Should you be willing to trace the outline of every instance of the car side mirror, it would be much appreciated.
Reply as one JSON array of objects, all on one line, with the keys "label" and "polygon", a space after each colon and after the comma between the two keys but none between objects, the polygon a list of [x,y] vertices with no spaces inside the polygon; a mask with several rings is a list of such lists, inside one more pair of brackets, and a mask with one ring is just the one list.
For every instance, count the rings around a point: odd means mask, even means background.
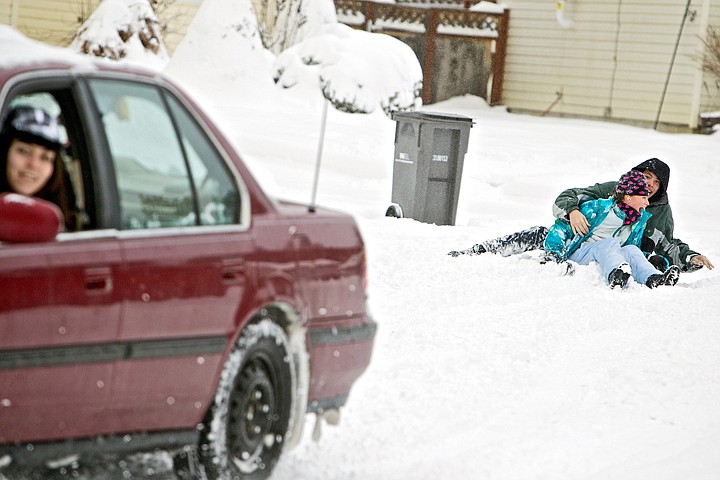
[{"label": "car side mirror", "polygon": [[1,193],[0,198],[0,242],[22,243],[35,242],[44,242],[53,240],[60,231],[63,224],[63,214],[57,206],[47,201],[14,193]]}]

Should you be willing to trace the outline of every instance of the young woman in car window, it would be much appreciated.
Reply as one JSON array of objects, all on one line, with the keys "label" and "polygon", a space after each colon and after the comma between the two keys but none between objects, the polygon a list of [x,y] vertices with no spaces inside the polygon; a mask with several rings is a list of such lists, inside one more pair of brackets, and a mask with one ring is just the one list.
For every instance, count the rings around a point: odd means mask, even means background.
[{"label": "young woman in car window", "polygon": [[44,110],[36,107],[23,105],[15,107],[9,111],[0,130],[0,193],[11,192],[29,196],[34,196],[58,205],[64,216],[66,229],[74,230],[76,218],[75,197],[60,154],[62,147],[59,121]]}]

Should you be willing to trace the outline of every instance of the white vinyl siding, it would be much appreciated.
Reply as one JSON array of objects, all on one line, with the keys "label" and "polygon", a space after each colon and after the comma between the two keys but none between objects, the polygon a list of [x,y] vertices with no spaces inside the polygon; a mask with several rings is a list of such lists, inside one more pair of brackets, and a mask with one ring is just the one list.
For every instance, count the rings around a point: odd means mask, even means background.
[{"label": "white vinyl siding", "polygon": [[[0,23],[10,24],[28,37],[54,45],[65,46],[69,45],[75,33],[81,24],[80,18],[87,18],[98,5],[101,0],[0,0]],[[175,0],[162,14],[162,19],[168,22],[168,30],[164,39],[167,50],[171,54],[184,35],[202,0]],[[13,8],[18,16],[13,18]]]},{"label": "white vinyl siding", "polygon": [[[502,102],[511,109],[544,112],[549,109],[555,114],[601,118],[642,123],[654,123],[661,100],[677,37],[685,10],[685,3],[674,0],[618,0],[611,2],[595,0],[570,0],[565,3],[565,18],[572,21],[571,28],[563,28],[555,18],[555,2],[532,0],[507,0],[511,13]],[[696,126],[698,113],[693,111],[693,96],[700,77],[697,63],[691,58],[700,51],[700,33],[702,2],[711,0],[694,0],[697,4],[690,7],[698,12],[693,21],[686,20],[662,108],[660,123]]]},{"label": "white vinyl siding", "polygon": [[177,46],[182,40],[200,5],[203,0],[176,0],[162,15],[162,20],[167,22],[168,27],[163,40],[164,40],[167,51],[171,56]]},{"label": "white vinyl siding", "polygon": [[[700,88],[700,105],[699,112],[716,112],[720,111],[720,78],[705,72],[702,78],[702,82]],[[717,1],[710,6],[708,25],[715,27],[716,31],[720,34],[720,1]]]},{"label": "white vinyl siding", "polygon": [[78,0],[74,1],[62,0],[0,0],[0,12],[7,10],[15,13],[16,17],[11,16],[7,17],[3,15],[1,19],[4,23],[10,24],[28,37],[48,43],[58,45],[68,45],[75,31],[79,26],[78,19],[82,13],[82,5],[91,3],[90,0]]},{"label": "white vinyl siding", "polygon": [[10,0],[0,0],[0,23],[4,24],[8,24],[8,25],[12,23],[12,5]]}]

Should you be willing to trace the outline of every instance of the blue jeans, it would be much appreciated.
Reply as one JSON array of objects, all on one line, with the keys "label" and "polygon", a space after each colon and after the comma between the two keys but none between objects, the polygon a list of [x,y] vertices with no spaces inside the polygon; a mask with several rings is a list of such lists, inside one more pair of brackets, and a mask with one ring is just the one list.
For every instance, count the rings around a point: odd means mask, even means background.
[{"label": "blue jeans", "polygon": [[582,265],[589,265],[593,260],[599,264],[606,282],[611,271],[618,267],[623,263],[629,264],[632,271],[632,276],[637,283],[645,284],[650,275],[661,273],[648,261],[642,252],[637,246],[633,245],[620,246],[619,242],[614,238],[607,238],[600,241],[589,243],[583,243],[568,259]]}]

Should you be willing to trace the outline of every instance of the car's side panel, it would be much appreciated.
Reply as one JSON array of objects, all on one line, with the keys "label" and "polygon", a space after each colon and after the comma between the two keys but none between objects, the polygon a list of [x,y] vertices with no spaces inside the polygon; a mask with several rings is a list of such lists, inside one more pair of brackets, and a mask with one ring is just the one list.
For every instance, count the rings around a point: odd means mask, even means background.
[{"label": "car's side panel", "polygon": [[121,240],[125,266],[122,278],[126,290],[125,307],[121,338],[133,340],[149,340],[157,338],[175,338],[231,335],[235,328],[234,320],[247,289],[249,281],[245,258],[253,249],[253,243],[250,233],[238,230],[225,233],[202,233],[204,227],[196,227],[193,234],[184,234],[180,231],[170,234],[127,236]]},{"label": "car's side panel", "polygon": [[117,343],[121,304],[114,282],[120,260],[118,242],[113,236],[82,240],[69,240],[22,247],[11,245],[0,245],[0,288],[3,292],[0,310],[0,386],[0,441],[24,441],[56,439],[93,434],[103,422],[104,412],[112,380],[113,362],[124,354],[123,346]]},{"label": "car's side panel", "polygon": [[121,241],[125,265],[121,280],[126,294],[120,339],[133,345],[138,355],[118,361],[113,388],[112,401],[108,407],[118,427],[134,429],[148,428],[148,418],[153,429],[191,426],[200,421],[213,394],[222,353],[237,329],[236,320],[238,312],[252,287],[245,259],[254,248],[250,233],[239,228],[223,233],[202,233],[206,227],[195,227],[188,229],[167,229],[176,232],[167,234],[147,232],[136,237],[129,231]]},{"label": "car's side panel", "polygon": [[3,388],[0,397],[0,444],[9,443],[58,440],[96,435],[98,431],[102,431],[106,418],[105,405],[112,373],[112,362],[101,362],[50,366],[46,365],[24,368],[14,368],[0,367],[0,384]]},{"label": "car's side panel", "polygon": [[52,318],[51,293],[51,279],[49,271],[48,251],[41,252],[32,244],[0,244],[0,350],[4,352],[5,350],[32,347],[39,343],[51,343],[56,336],[56,329],[46,326],[47,319]]},{"label": "car's side panel", "polygon": [[337,407],[344,404],[352,385],[369,365],[376,325],[366,311],[364,246],[358,230],[351,218],[324,211],[312,214],[295,207],[286,206],[282,211],[289,215],[296,216],[293,231],[295,240],[294,245],[299,267],[296,282],[304,308],[303,314],[307,321],[307,347],[310,354],[309,410]]},{"label": "car's side panel", "polygon": [[311,354],[311,377],[309,389],[309,411],[316,411],[344,405],[351,388],[370,363],[376,325],[374,321],[368,317],[362,316],[341,321],[315,322],[308,330],[308,343]]},{"label": "car's side panel", "polygon": [[205,352],[194,354],[181,354],[183,347],[178,348],[179,353],[174,355],[168,351],[157,357],[126,358],[117,364],[113,387],[113,395],[106,411],[105,427],[110,432],[155,431],[194,428],[201,422],[214,396],[218,366],[223,359],[221,353],[207,353],[217,350],[221,343],[207,346]]},{"label": "car's side panel", "polygon": [[53,291],[52,302],[55,306],[50,322],[57,331],[56,340],[51,344],[94,344],[113,343],[117,341],[120,327],[121,302],[123,294],[117,284],[122,262],[117,239],[113,236],[104,237],[100,236],[93,239],[56,242],[56,248],[49,255],[50,271],[52,275]]}]

